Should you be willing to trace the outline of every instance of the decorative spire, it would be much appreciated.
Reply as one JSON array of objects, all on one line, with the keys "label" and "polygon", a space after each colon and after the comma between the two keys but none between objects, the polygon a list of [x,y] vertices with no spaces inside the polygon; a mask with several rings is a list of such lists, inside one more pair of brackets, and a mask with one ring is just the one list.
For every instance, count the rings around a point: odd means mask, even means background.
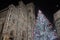
[{"label": "decorative spire", "polygon": [[9,12],[11,12],[15,10],[17,8],[12,4],[10,5],[9,5],[8,9],[9,7]]},{"label": "decorative spire", "polygon": [[19,2],[19,6],[17,7],[25,7],[25,5],[22,0],[20,1]]}]

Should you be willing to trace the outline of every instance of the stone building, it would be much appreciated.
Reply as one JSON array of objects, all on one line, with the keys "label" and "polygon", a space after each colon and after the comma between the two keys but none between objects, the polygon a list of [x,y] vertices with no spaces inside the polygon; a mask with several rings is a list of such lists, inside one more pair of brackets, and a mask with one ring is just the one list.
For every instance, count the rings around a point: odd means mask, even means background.
[{"label": "stone building", "polygon": [[54,15],[54,20],[57,31],[59,37],[60,35],[60,10],[58,10]]},{"label": "stone building", "polygon": [[30,3],[25,6],[27,6],[28,14],[28,40],[33,40],[33,31],[32,31],[35,26],[34,24],[35,20],[34,9],[34,4],[32,3]]},{"label": "stone building", "polygon": [[2,33],[5,21],[7,15],[3,13],[7,13],[7,11],[5,11],[9,8],[5,8],[5,9],[0,11],[0,40],[1,40]]},{"label": "stone building", "polygon": [[[17,6],[18,13],[19,15],[18,15],[19,17],[18,17],[19,18],[19,23],[18,23],[18,32],[17,32],[18,33],[18,36],[19,38],[17,38],[18,40],[27,40],[27,29],[26,28],[27,28],[27,23],[29,23],[27,22],[28,19],[27,19],[27,9],[26,9],[26,5],[21,1],[19,2],[19,5]],[[18,32],[19,32],[19,33]],[[21,36],[21,37],[20,37]]]},{"label": "stone building", "polygon": [[[5,36],[6,34],[9,35],[9,38],[11,38],[11,40],[14,39],[15,40],[16,37],[16,33],[17,33],[17,26],[19,25],[17,23],[18,23],[18,14],[17,14],[15,6],[13,4],[8,7],[8,10],[6,10],[7,11],[7,15],[5,20],[4,27],[3,27],[3,32],[2,32],[3,38],[5,38]],[[5,40],[5,39],[4,39]]]},{"label": "stone building", "polygon": [[1,11],[0,12],[0,22],[1,20],[0,25],[1,25],[0,28],[0,36],[1,34],[0,39],[3,40],[1,39],[6,40],[11,40],[9,39],[14,40],[33,40],[33,30],[35,23],[34,25],[35,20],[35,16],[34,12],[35,14],[34,8],[34,4],[32,3],[30,3],[26,5],[21,1],[20,1],[18,6],[14,6],[13,4],[10,5],[5,9]]}]

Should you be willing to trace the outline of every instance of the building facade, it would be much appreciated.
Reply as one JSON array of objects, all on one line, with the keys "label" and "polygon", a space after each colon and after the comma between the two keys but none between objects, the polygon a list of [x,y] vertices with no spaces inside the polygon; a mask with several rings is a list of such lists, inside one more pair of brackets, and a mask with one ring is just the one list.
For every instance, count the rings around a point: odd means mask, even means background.
[{"label": "building facade", "polygon": [[27,7],[28,15],[28,40],[33,40],[33,35],[34,37],[33,32],[33,28],[36,26],[34,25],[35,19],[35,14],[34,16],[35,10],[34,12],[35,8],[34,10],[34,4],[33,3],[29,3],[28,5],[27,3]]},{"label": "building facade", "polygon": [[60,35],[60,10],[58,10],[54,15],[54,20],[57,31],[59,37]]},{"label": "building facade", "polygon": [[11,40],[9,39],[14,40],[33,40],[33,30],[35,23],[34,25],[35,20],[35,16],[34,5],[33,3],[30,3],[26,5],[21,1],[20,1],[18,6],[14,6],[13,4],[9,5],[6,9],[3,10],[5,11],[1,11],[0,14],[1,14],[0,21],[1,21],[0,24],[1,25],[0,28],[0,32],[1,34],[0,39],[3,40],[1,39],[6,40]]}]

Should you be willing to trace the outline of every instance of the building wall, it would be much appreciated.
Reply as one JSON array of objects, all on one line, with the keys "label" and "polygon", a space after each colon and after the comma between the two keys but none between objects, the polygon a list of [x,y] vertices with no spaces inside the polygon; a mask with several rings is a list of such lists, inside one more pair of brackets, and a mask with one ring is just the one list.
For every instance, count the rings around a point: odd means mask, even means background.
[{"label": "building wall", "polygon": [[34,8],[34,4],[32,3],[28,3],[30,4],[27,4],[28,16],[28,40],[33,40],[33,30],[35,19],[35,17],[34,12],[35,14]]},{"label": "building wall", "polygon": [[19,31],[18,29],[19,33],[18,32],[19,36],[18,34],[19,38],[18,40],[27,40],[27,12],[25,4],[21,1],[20,0],[18,7],[17,7],[19,15],[18,14],[19,18],[19,22],[18,27]]},{"label": "building wall", "polygon": [[59,37],[60,35],[60,10],[58,10],[54,15],[54,20],[57,31]]},{"label": "building wall", "polygon": [[15,13],[17,13],[16,10],[15,6],[14,5],[10,5],[8,10],[6,19],[3,30],[3,36],[4,38],[6,34],[10,36],[8,36],[10,39],[11,35],[12,32],[13,38],[15,40],[17,39],[15,39],[16,35],[17,27],[17,20],[18,22],[17,18],[18,20],[18,15]]},{"label": "building wall", "polygon": [[[5,11],[7,11],[6,14],[7,12],[5,19],[4,23],[5,21],[2,33],[3,40],[9,40],[9,38],[12,38],[14,40],[33,40],[33,28],[35,24],[34,25],[35,19],[35,17],[34,12],[35,14],[34,8],[34,4],[32,3],[30,3],[26,5],[21,1],[20,1],[18,6],[15,6],[12,4],[8,6],[8,10]],[[3,12],[5,13],[4,10]],[[4,20],[4,19],[3,18],[3,20]]]},{"label": "building wall", "polygon": [[[0,12],[0,40],[1,40],[2,33],[4,25],[7,12],[6,10],[9,10],[7,8],[1,11]],[[4,11],[4,12],[3,13],[3,11]]]},{"label": "building wall", "polygon": [[[20,0],[18,8],[19,10],[18,9],[19,13],[19,19],[20,23],[19,24],[21,32],[21,33],[20,37],[21,35],[20,39],[22,39],[22,38],[25,40],[32,40],[32,35],[34,24],[35,19],[34,10],[34,4],[32,3],[30,3],[26,5],[21,1]],[[22,35],[25,35],[25,37],[23,38]],[[23,33],[24,31],[24,34]]]}]

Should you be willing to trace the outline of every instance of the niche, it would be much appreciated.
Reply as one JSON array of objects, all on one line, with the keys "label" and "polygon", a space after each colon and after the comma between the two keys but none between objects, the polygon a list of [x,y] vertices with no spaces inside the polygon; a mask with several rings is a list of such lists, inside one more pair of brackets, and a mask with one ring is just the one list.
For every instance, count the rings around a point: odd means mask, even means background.
[{"label": "niche", "polygon": [[31,10],[31,9],[29,9],[28,11],[30,14]]},{"label": "niche", "polygon": [[13,29],[10,33],[10,38],[8,39],[13,40],[14,40],[14,38],[13,31],[14,33]]},{"label": "niche", "polygon": [[13,23],[15,23],[15,19],[13,19]]},{"label": "niche", "polygon": [[22,40],[24,40],[26,36],[26,34],[24,30],[22,33]]}]

